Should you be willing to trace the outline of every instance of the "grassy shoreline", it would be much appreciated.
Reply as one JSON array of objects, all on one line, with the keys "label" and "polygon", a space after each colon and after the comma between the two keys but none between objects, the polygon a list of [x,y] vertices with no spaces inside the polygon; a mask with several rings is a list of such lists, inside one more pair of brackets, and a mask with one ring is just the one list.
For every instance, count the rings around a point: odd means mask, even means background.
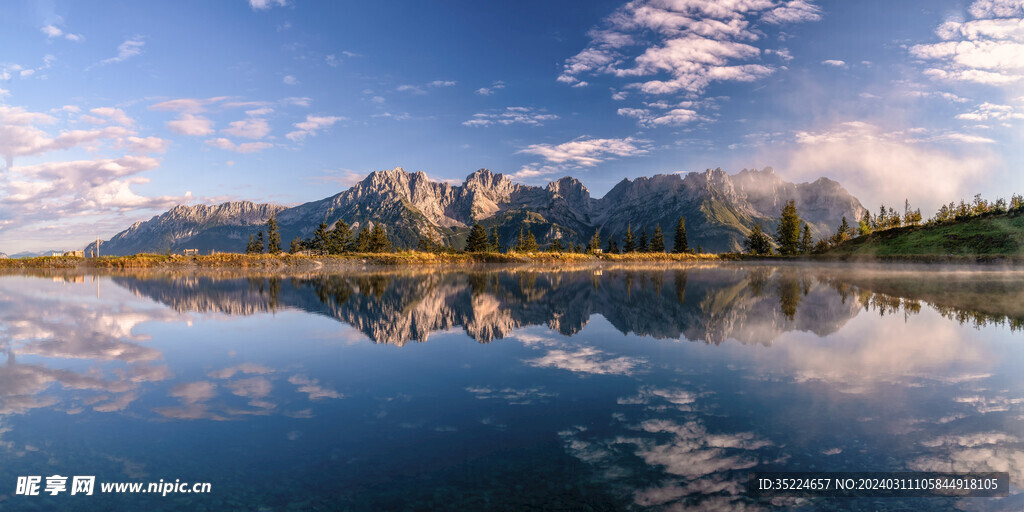
[{"label": "grassy shoreline", "polygon": [[74,269],[199,268],[227,268],[260,269],[274,268],[341,269],[365,265],[388,266],[411,265],[449,265],[521,263],[564,264],[571,263],[614,262],[706,262],[730,259],[729,255],[699,254],[636,253],[621,255],[606,254],[598,255],[571,253],[434,253],[411,251],[378,254],[360,253],[322,256],[225,254],[192,256],[145,254],[93,258],[71,257],[43,257],[12,259],[0,259],[0,269],[26,269],[41,268]]},{"label": "grassy shoreline", "polygon": [[399,266],[450,266],[500,264],[530,264],[553,265],[636,263],[710,263],[731,261],[777,263],[796,262],[854,264],[877,263],[912,264],[1007,265],[1024,265],[1024,255],[988,254],[969,255],[959,254],[883,254],[832,253],[791,257],[775,255],[765,256],[732,253],[707,254],[635,253],[628,254],[530,253],[434,253],[406,251],[382,254],[362,253],[322,256],[225,254],[193,256],[144,254],[102,257],[97,259],[77,257],[45,257],[0,259],[0,270],[37,269],[93,269],[116,270],[143,269],[225,269],[258,270],[291,269],[308,271],[329,270],[341,270],[371,266],[388,267]]}]

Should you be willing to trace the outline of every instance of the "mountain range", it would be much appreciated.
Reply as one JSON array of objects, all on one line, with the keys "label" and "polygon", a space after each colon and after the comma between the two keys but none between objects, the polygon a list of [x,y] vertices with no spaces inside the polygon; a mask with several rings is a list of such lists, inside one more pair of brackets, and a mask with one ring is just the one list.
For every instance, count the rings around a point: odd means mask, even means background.
[{"label": "mountain range", "polygon": [[[743,170],[731,176],[720,169],[622,180],[601,198],[594,198],[578,179],[566,176],[543,187],[515,183],[507,176],[482,169],[470,174],[460,186],[432,180],[422,172],[409,173],[399,168],[374,172],[352,187],[330,197],[292,207],[237,201],[214,205],[178,206],[147,221],[139,221],[100,245],[101,255],[175,252],[184,249],[242,253],[250,236],[261,230],[272,215],[276,217],[285,248],[294,237],[310,238],[320,221],[332,226],[341,219],[357,229],[383,222],[396,248],[414,248],[423,236],[461,249],[470,228],[477,221],[490,232],[496,227],[503,247],[511,246],[522,226],[532,232],[542,247],[559,238],[563,246],[586,243],[597,229],[604,242],[612,235],[620,242],[629,225],[638,234],[643,227],[650,237],[656,225],[662,228],[669,246],[678,218],[685,217],[690,246],[716,252],[741,250],[743,239],[756,222],[773,232],[783,204],[791,199],[816,238],[833,233],[844,215],[852,224],[866,212],[860,202],[835,181],[825,178],[798,184],[784,181],[771,170]],[[95,247],[95,241],[85,248],[88,255]]]}]

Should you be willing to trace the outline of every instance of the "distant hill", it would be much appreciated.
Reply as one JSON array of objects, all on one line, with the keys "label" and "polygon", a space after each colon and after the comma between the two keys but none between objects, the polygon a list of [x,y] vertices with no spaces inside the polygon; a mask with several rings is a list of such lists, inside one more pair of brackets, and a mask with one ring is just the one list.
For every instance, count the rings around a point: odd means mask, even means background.
[{"label": "distant hill", "polygon": [[[340,219],[359,229],[380,222],[387,227],[396,247],[413,248],[422,236],[461,248],[472,224],[479,221],[489,232],[496,227],[503,246],[511,246],[521,225],[531,230],[542,247],[557,238],[567,243],[585,244],[597,229],[605,242],[611,234],[620,240],[630,224],[637,233],[643,226],[650,237],[656,225],[661,226],[669,246],[679,216],[686,217],[689,245],[717,252],[739,250],[743,239],[756,221],[772,231],[785,201],[794,200],[802,217],[806,219],[817,237],[833,232],[843,216],[855,220],[865,212],[859,201],[836,182],[823,177],[811,183],[794,184],[780,179],[771,169],[742,171],[732,176],[719,169],[697,173],[661,175],[623,180],[603,197],[595,199],[578,179],[566,176],[543,187],[513,183],[509,177],[483,169],[470,174],[460,186],[431,180],[422,172],[411,173],[400,168],[374,172],[352,187],[331,197],[289,208],[275,205],[234,202],[213,206],[179,206],[148,221],[139,222],[106,241],[101,241],[100,254],[123,255],[144,252],[160,253],[190,249],[242,252],[250,235],[263,228],[268,218],[276,213],[285,249],[294,237],[308,238],[321,221],[333,226]],[[94,242],[85,248],[88,254],[94,247]]]},{"label": "distant hill", "polygon": [[30,258],[48,255],[53,253],[58,252],[62,254],[66,251],[62,250],[46,250],[44,251],[24,251],[10,255],[5,255],[5,257],[12,258]]},{"label": "distant hill", "polygon": [[912,255],[948,255],[961,256],[984,255],[1024,255],[1024,212],[1004,214],[991,214],[945,224],[901,227],[854,238],[832,249],[828,254],[838,255],[889,256]]}]

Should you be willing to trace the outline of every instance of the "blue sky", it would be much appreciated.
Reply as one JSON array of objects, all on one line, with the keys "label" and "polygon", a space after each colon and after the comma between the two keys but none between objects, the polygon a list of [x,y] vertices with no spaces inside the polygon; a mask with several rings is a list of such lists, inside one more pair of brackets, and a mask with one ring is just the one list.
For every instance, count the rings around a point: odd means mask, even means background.
[{"label": "blue sky", "polygon": [[318,2],[298,0],[133,2],[7,1],[0,12],[0,248],[2,252],[77,247],[96,236],[106,237],[179,203],[213,203],[239,199],[295,205],[341,192],[370,171],[398,167],[457,182],[479,167],[508,174],[519,182],[541,185],[565,175],[577,176],[599,197],[624,178],[720,167],[729,172],[771,166],[787,181],[808,181],[824,175],[840,181],[870,208],[909,200],[930,215],[940,203],[981,194],[992,198],[1022,191],[1024,96],[1024,2],[1004,0],[948,1],[676,0],[557,2]]}]

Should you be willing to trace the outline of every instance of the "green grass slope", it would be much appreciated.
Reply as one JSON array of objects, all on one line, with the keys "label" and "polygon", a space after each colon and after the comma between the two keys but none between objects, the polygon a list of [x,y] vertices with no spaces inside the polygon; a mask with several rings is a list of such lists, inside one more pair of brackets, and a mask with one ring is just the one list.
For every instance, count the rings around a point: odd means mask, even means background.
[{"label": "green grass slope", "polygon": [[1024,255],[1024,213],[1017,212],[1008,214],[991,214],[946,224],[896,228],[852,239],[830,250],[827,254],[839,256],[892,256],[943,255],[964,256],[987,255]]}]

